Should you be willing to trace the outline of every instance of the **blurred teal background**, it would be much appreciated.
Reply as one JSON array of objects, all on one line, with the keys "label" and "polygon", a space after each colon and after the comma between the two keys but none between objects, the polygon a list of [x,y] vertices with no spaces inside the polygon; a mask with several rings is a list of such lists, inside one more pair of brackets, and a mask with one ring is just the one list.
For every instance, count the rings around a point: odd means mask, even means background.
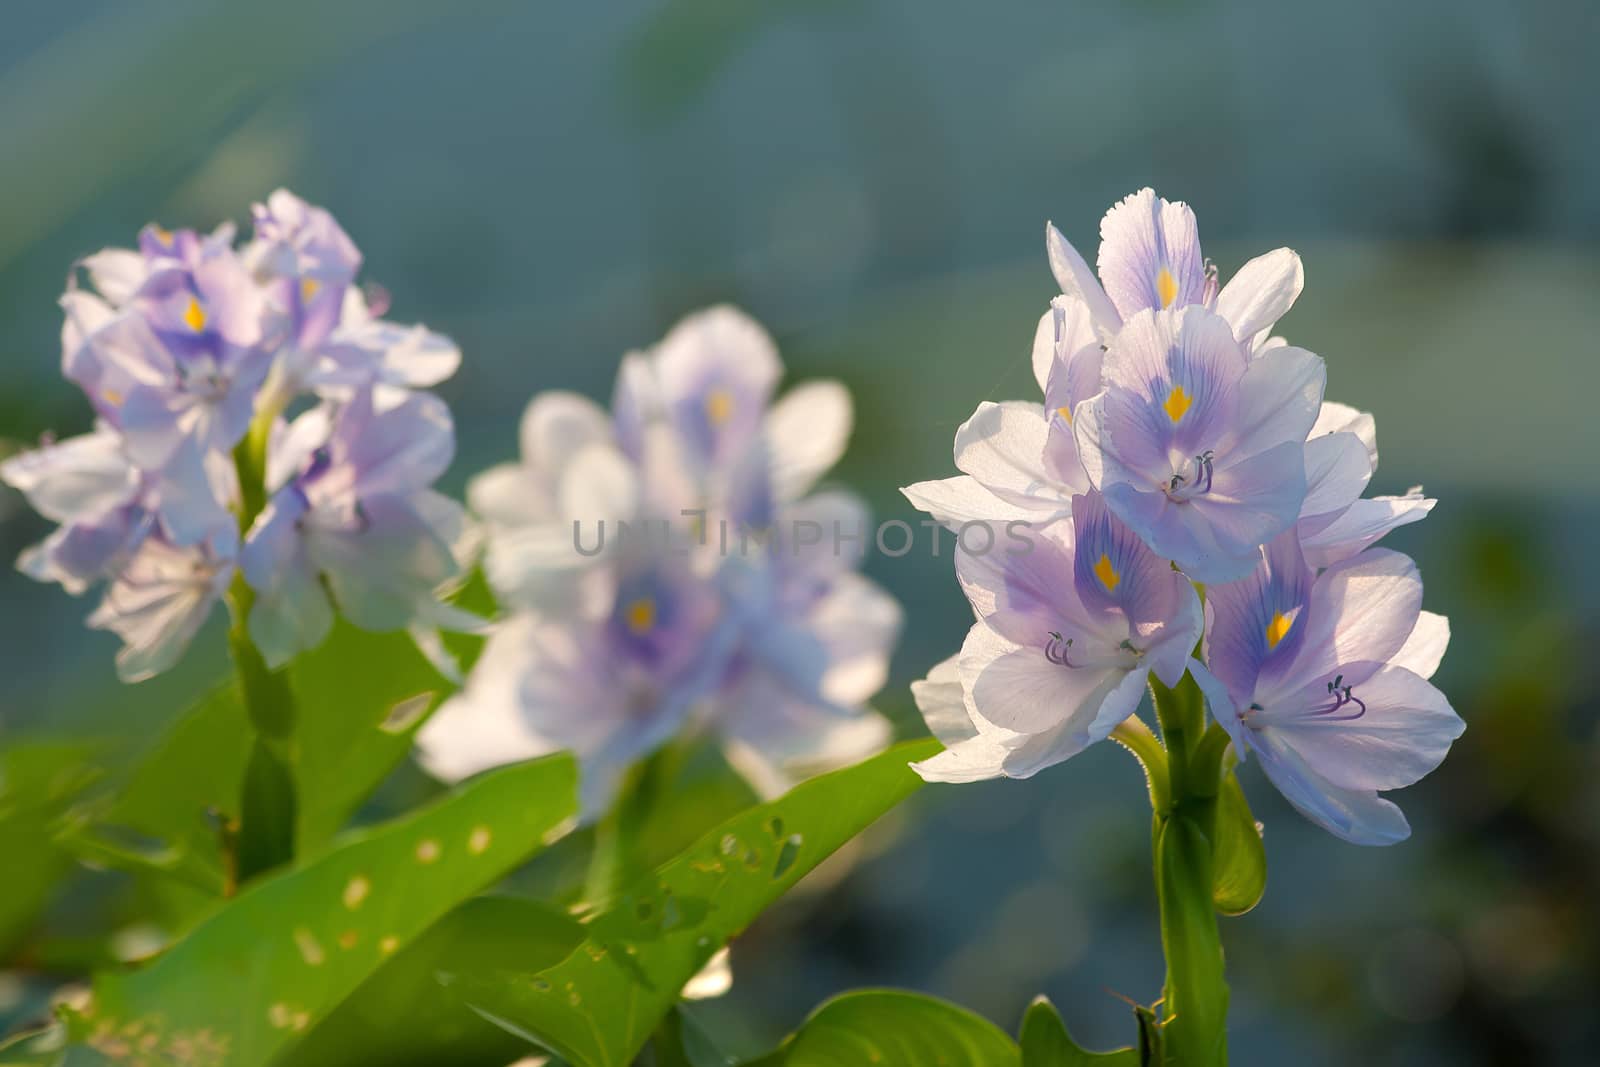
[{"label": "blurred teal background", "polygon": [[[451,485],[514,452],[515,418],[535,390],[567,387],[606,399],[618,358],[705,302],[735,301],[774,329],[794,379],[835,375],[856,394],[858,431],[837,479],[865,492],[881,517],[918,521],[895,487],[949,473],[952,433],[981,399],[1036,398],[1026,358],[1036,319],[1054,289],[1042,252],[1046,218],[1091,252],[1104,208],[1144,183],[1193,205],[1224,278],[1250,255],[1287,243],[1305,257],[1308,289],[1279,330],[1328,359],[1330,397],[1376,413],[1383,459],[1374,492],[1422,484],[1442,502],[1429,520],[1390,538],[1422,563],[1430,608],[1450,614],[1456,636],[1439,679],[1470,727],[1440,773],[1399,797],[1416,827],[1412,841],[1381,852],[1344,845],[1301,822],[1252,768],[1242,775],[1269,845],[1269,894],[1255,913],[1226,922],[1238,1063],[1593,1064],[1600,1041],[1600,701],[1600,584],[1592,550],[1600,511],[1600,64],[1600,8],[1588,0],[1356,0],[1314,7],[1261,0],[1102,0],[964,5],[895,0],[663,0],[606,4],[283,0],[270,4],[9,1],[0,19],[0,448],[87,428],[88,406],[58,375],[59,293],[72,260],[105,245],[129,245],[144,222],[211,227],[282,184],[335,212],[394,299],[394,316],[452,334],[467,360],[445,388],[461,440]],[[1034,992],[1048,992],[1082,1040],[1109,1046],[1132,1033],[1123,996],[1153,1000],[1161,974],[1141,782],[1125,753],[1103,746],[1030,781],[927,789],[734,946],[735,991],[699,1012],[734,1047],[759,1048],[843,986],[892,983],[949,995],[1011,1028]],[[0,574],[0,738],[95,736],[110,762],[140,748],[227,667],[218,629],[172,675],[131,689],[114,682],[111,638],[82,628],[92,602]],[[905,684],[957,648],[970,618],[948,562],[920,551],[869,567],[907,606],[907,631],[881,706],[916,731]],[[0,1020],[35,1014],[66,946],[132,936],[89,871],[21,930],[0,985]],[[0,555],[11,558],[47,528],[13,493],[0,496]]]}]

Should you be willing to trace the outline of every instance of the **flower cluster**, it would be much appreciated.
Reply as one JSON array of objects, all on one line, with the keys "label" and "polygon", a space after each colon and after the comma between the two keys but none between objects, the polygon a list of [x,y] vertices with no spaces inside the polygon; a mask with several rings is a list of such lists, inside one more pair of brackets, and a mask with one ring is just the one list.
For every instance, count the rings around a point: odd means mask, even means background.
[{"label": "flower cluster", "polygon": [[1225,286],[1201,252],[1193,211],[1143,188],[1112,208],[1102,222],[1097,275],[1054,227],[1047,227],[1048,259],[1062,291],[1038,323],[1032,363],[1045,403],[984,403],[955,436],[955,462],[962,476],[906,487],[908,499],[946,525],[1024,521],[1035,527],[1033,552],[980,557],[957,548],[957,574],[978,618],[961,650],[913,688],[919,707],[948,750],[916,767],[930,781],[1028,776],[1106,737],[1135,711],[1150,674],[1172,687],[1190,671],[1241,759],[1253,754],[1282,793],[1307,817],[1351,842],[1384,845],[1409,834],[1404,816],[1378,792],[1411,784],[1436,767],[1463,726],[1444,696],[1428,682],[1449,639],[1444,618],[1421,610],[1422,582],[1411,560],[1370,546],[1392,528],[1423,518],[1435,503],[1415,490],[1401,497],[1362,498],[1378,461],[1372,417],[1324,400],[1324,361],[1271,333],[1303,288],[1300,257],[1282,248],[1249,261]]},{"label": "flower cluster", "polygon": [[[584,808],[592,816],[607,805],[623,768],[684,732],[710,731],[719,737],[731,763],[763,793],[779,792],[798,775],[855,761],[886,743],[889,724],[864,704],[883,684],[901,619],[897,603],[857,571],[867,538],[865,505],[850,493],[813,487],[844,451],[853,420],[849,395],[838,382],[807,382],[768,405],[784,372],[774,342],[757,323],[732,308],[718,307],[690,315],[647,352],[627,355],[621,365],[610,414],[574,393],[550,392],[534,397],[521,422],[521,460],[485,471],[469,485],[469,502],[484,528],[486,574],[505,612],[465,687],[430,720],[418,738],[426,767],[448,779],[554,749],[569,748],[582,760]],[[831,530],[833,538],[790,536],[796,530]]]},{"label": "flower cluster", "polygon": [[460,351],[444,336],[383,320],[388,298],[355,284],[362,254],[328,213],[281,189],[253,210],[253,238],[236,248],[231,224],[209,234],[147,226],[134,249],[106,249],[81,261],[63,296],[62,370],[89,398],[97,419],[91,432],[8,459],[0,476],[60,527],[18,560],[23,572],[77,594],[102,581],[108,588],[89,622],[123,639],[116,666],[124,681],[142,680],[171,667],[238,575],[248,587],[248,632],[268,664],[275,667],[323,640],[336,608],[359,626],[376,630],[411,628],[424,648],[444,665],[436,628],[477,624],[437,602],[436,589],[459,573],[467,543],[464,511],[430,488],[452,459],[455,434],[447,407],[424,390],[455,373]]}]

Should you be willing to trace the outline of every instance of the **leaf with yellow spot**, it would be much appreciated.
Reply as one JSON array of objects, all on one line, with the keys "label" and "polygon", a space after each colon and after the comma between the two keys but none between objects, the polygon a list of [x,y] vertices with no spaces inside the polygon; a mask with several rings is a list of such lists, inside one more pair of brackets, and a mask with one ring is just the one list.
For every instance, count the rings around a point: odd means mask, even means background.
[{"label": "leaf with yellow spot", "polygon": [[[367,831],[351,834],[297,868],[257,881],[143,970],[98,976],[89,1008],[71,1019],[72,1037],[81,1042],[137,1024],[161,1049],[205,1033],[226,1050],[215,1067],[262,1067],[287,1050],[389,960],[460,903],[502,878],[565,829],[576,811],[576,765],[564,754],[504,768],[478,777],[427,808]],[[490,833],[489,844],[476,852],[471,844],[483,831]],[[419,852],[433,856],[433,862],[419,862]]]},{"label": "leaf with yellow spot", "polygon": [[814,867],[921,786],[922,781],[906,764],[940,751],[936,739],[903,743],[858,765],[813,778],[771,803],[757,805],[713,828],[682,853],[616,896],[609,908],[588,923],[585,941],[556,965],[510,974],[454,973],[449,978],[477,1010],[514,1033],[533,1036],[576,1067],[621,1067],[630,1063],[675,1002],[682,987],[724,945]]}]

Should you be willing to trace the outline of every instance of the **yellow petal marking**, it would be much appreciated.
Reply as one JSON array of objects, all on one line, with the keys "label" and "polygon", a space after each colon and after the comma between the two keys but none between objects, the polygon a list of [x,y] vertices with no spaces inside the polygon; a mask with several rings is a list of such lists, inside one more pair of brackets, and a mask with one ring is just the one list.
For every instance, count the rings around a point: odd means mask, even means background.
[{"label": "yellow petal marking", "polygon": [[1275,649],[1278,645],[1291,630],[1294,620],[1278,611],[1273,617],[1266,629],[1265,636],[1270,650]]},{"label": "yellow petal marking", "polygon": [[183,321],[193,332],[200,333],[205,329],[208,319],[206,313],[196,298],[191,297],[183,315]]},{"label": "yellow petal marking", "polygon": [[630,630],[636,634],[643,634],[652,629],[656,621],[656,606],[654,600],[648,597],[642,597],[631,602],[626,609],[626,623]]},{"label": "yellow petal marking", "polygon": [[1069,425],[1072,423],[1072,412],[1070,406],[1061,406],[1056,409],[1057,413],[1061,415]]},{"label": "yellow petal marking", "polygon": [[725,389],[716,389],[707,395],[705,402],[705,411],[708,420],[713,427],[719,427],[727,422],[733,413],[734,401],[730,393]]},{"label": "yellow petal marking", "polygon": [[321,288],[320,282],[316,278],[306,277],[301,280],[300,285],[300,292],[302,304],[309,303],[315,296]]},{"label": "yellow petal marking", "polygon": [[1175,386],[1164,403],[1163,408],[1171,421],[1175,423],[1179,422],[1192,405],[1192,399],[1181,384]]},{"label": "yellow petal marking", "polygon": [[1094,573],[1108,591],[1114,591],[1122,578],[1114,567],[1107,554],[1103,553],[1093,568]]},{"label": "yellow petal marking", "polygon": [[1156,280],[1156,286],[1161,308],[1165,309],[1171,306],[1177,295],[1178,290],[1177,283],[1168,267],[1163,267],[1159,270]]}]

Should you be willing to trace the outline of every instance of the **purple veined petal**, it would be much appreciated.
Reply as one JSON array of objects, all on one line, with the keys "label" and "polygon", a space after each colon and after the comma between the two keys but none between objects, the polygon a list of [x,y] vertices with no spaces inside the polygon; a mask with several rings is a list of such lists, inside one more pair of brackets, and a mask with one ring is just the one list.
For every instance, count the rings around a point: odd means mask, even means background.
[{"label": "purple veined petal", "polygon": [[1343,432],[1355,434],[1362,442],[1368,452],[1371,468],[1375,471],[1378,465],[1378,454],[1374,417],[1370,414],[1337,402],[1324,401],[1320,407],[1317,418],[1311,429],[1308,438]]},{"label": "purple veined petal", "polygon": [[429,486],[444,473],[455,453],[454,429],[448,407],[438,397],[424,393],[407,393],[399,403],[382,410],[372,395],[360,394],[339,411],[328,446],[335,467],[347,468],[351,491],[361,496],[412,492]]},{"label": "purple veined petal", "polygon": [[1205,532],[1215,550],[1215,559],[1209,554],[1190,560],[1177,554],[1171,556],[1198,581],[1227,581],[1244,573],[1234,562],[1251,556],[1255,547],[1266,543],[1294,525],[1305,495],[1305,468],[1302,445],[1297,441],[1289,441],[1235,462],[1231,455],[1216,464],[1211,479],[1211,490],[1178,507],[1178,512],[1188,512],[1207,528]]},{"label": "purple veined petal", "polygon": [[1174,312],[1141,312],[1130,317],[1105,354],[1102,371],[1106,388],[1105,425],[1125,464],[1142,472],[1147,466],[1162,481],[1174,464],[1225,442],[1238,417],[1248,416],[1238,395],[1251,363],[1224,320],[1202,307],[1191,305]]},{"label": "purple veined petal", "polygon": [[1306,496],[1300,510],[1301,522],[1335,516],[1345,511],[1358,499],[1370,480],[1373,470],[1366,446],[1355,433],[1342,432],[1311,436],[1305,444]]},{"label": "purple veined petal", "polygon": [[136,504],[114,509],[92,519],[60,526],[42,542],[25,549],[17,560],[18,569],[34,581],[59,583],[70,595],[82,595],[94,582],[118,574],[156,526],[153,516]]},{"label": "purple veined petal", "polygon": [[1087,310],[1093,330],[1102,339],[1111,337],[1122,326],[1122,318],[1112,301],[1083,258],[1054,225],[1047,222],[1046,234],[1047,254],[1052,272],[1064,296],[1081,301]]},{"label": "purple veined petal", "polygon": [[325,402],[302,413],[290,422],[278,421],[272,428],[269,439],[265,486],[269,492],[275,492],[309,465],[315,452],[326,444],[333,431],[336,408]]},{"label": "purple veined petal", "polygon": [[1342,789],[1322,778],[1289,747],[1271,733],[1252,733],[1251,738],[1263,769],[1272,782],[1296,810],[1308,819],[1343,840],[1360,845],[1377,846],[1394,844],[1410,836],[1409,824],[1398,807],[1372,790]]},{"label": "purple veined petal", "polygon": [[1135,627],[1138,631],[1132,639],[1143,650],[1142,665],[1169,687],[1174,687],[1179,684],[1191,661],[1191,656],[1204,631],[1204,613],[1201,601],[1192,584],[1184,576],[1175,573],[1172,578],[1177,604],[1171,615],[1158,626]]},{"label": "purple veined petal", "polygon": [[703,463],[722,464],[738,455],[759,432],[768,402],[784,369],[771,336],[752,318],[729,306],[718,306],[689,315],[672,328],[651,352],[664,408],[693,455]]},{"label": "purple veined petal", "polygon": [[1205,297],[1206,271],[1199,244],[1196,218],[1187,204],[1159,199],[1151,188],[1143,188],[1112,207],[1102,220],[1098,267],[1101,283],[1125,322],[1138,311],[1177,308],[1201,302]]},{"label": "purple veined petal", "polygon": [[1305,713],[1327,703],[1326,687],[1310,686],[1298,696],[1301,714],[1274,715],[1263,731],[1272,734],[1277,743],[1292,749],[1319,777],[1339,788],[1355,790],[1389,790],[1411,785],[1436,768],[1465,727],[1442,693],[1428,682],[1405,668],[1384,667],[1352,689],[1359,714],[1326,717]]},{"label": "purple veined petal", "polygon": [[956,552],[956,575],[977,617],[1005,638],[1030,648],[1041,657],[1053,631],[1067,630],[1081,637],[1106,635],[1113,645],[1126,636],[1125,624],[1119,634],[1117,622],[1089,612],[1081,602],[1076,591],[1072,521],[1066,517],[1032,529],[1032,550],[1011,552],[997,545],[981,553],[958,546]]},{"label": "purple veined petal", "polygon": [[1099,492],[1077,495],[1072,500],[1074,586],[1080,602],[1090,611],[1119,613],[1143,633],[1175,617],[1184,600],[1183,593],[1193,594],[1188,582],[1175,574],[1167,561],[1153,553],[1132,529],[1113,516]]},{"label": "purple veined petal", "polygon": [[1349,559],[1366,549],[1395,528],[1422,520],[1430,513],[1437,501],[1415,492],[1402,496],[1385,496],[1356,500],[1345,511],[1329,520],[1310,525],[1301,535],[1307,557],[1315,566],[1324,567]]},{"label": "purple veined petal", "polygon": [[321,573],[341,613],[360,628],[382,633],[406,628],[422,603],[432,603],[435,589],[459,572],[449,544],[445,543],[405,497],[375,496],[361,500],[360,523],[353,529],[326,527],[314,521],[305,522],[305,550],[314,568]]},{"label": "purple veined petal", "polygon": [[1047,658],[1040,647],[1019,646],[997,634],[985,635],[975,630],[964,645],[958,667],[974,713],[990,724],[1022,735],[1053,734],[1057,763],[1098,739],[1089,734],[1106,696],[1121,683],[1127,672],[1118,669],[1068,668]]},{"label": "purple veined petal", "polygon": [[162,388],[140,385],[130,389],[123,395],[116,413],[115,425],[120,432],[127,457],[138,467],[151,470],[163,467],[175,453],[200,415],[196,406],[185,397]]},{"label": "purple veined petal", "polygon": [[800,385],[788,391],[774,404],[766,417],[763,433],[770,458],[772,491],[778,501],[796,500],[805,494],[843,455],[853,427],[853,408],[849,392],[841,383],[834,381],[814,381]]},{"label": "purple veined petal", "polygon": [[291,490],[276,494],[252,527],[240,553],[240,568],[256,595],[248,620],[250,636],[270,668],[280,667],[296,655],[320,645],[333,625],[333,610],[296,526],[304,511],[304,501]]},{"label": "purple veined petal", "polygon": [[[1241,718],[1241,709],[1249,705],[1239,703],[1228,686],[1209,669],[1208,665],[1196,659],[1190,659],[1186,667],[1202,693],[1211,717],[1221,724],[1231,739],[1234,751],[1240,762],[1246,761],[1254,747],[1248,736],[1250,731]],[[1205,608],[1207,616],[1208,640],[1212,607],[1208,590],[1208,596]],[[1208,650],[1205,657],[1210,660],[1210,654]]]},{"label": "purple veined petal", "polygon": [[1269,708],[1307,684],[1314,684],[1341,672],[1349,685],[1361,684],[1363,677],[1394,658],[1415,628],[1420,614],[1423,586],[1415,564],[1405,555],[1382,549],[1370,549],[1358,556],[1324,571],[1313,584],[1307,610],[1304,636],[1296,660],[1275,677],[1272,687],[1257,690],[1258,701]]},{"label": "purple veined petal", "polygon": [[188,439],[181,443],[167,464],[155,478],[148,505],[158,516],[167,539],[177,546],[189,546],[207,540],[220,530],[235,530],[236,520],[219,494],[207,465],[207,455],[196,440]]},{"label": "purple veined petal", "polygon": [[269,195],[265,204],[252,205],[256,240],[269,246],[271,254],[269,266],[280,274],[308,274],[342,286],[353,280],[362,262],[361,252],[330,213],[305,201],[286,189],[280,188]]},{"label": "purple veined petal", "polygon": [[1287,248],[1279,248],[1249,261],[1221,288],[1216,301],[1216,311],[1229,322],[1241,343],[1248,342],[1267,331],[1291,308],[1304,286],[1303,266],[1297,253]]},{"label": "purple veined petal", "polygon": [[147,538],[118,578],[108,588],[104,600],[88,620],[89,627],[114,631],[125,643],[116,658],[119,677],[126,682],[139,682],[173,667],[221,597],[233,572],[233,561],[198,548],[178,549],[155,538]]},{"label": "purple veined petal", "polygon": [[[1036,328],[1031,359],[1035,378],[1041,390],[1048,392],[1053,371],[1058,363],[1070,363],[1079,352],[1101,350],[1101,336],[1096,332],[1090,308],[1082,299],[1062,294],[1052,299]],[[1098,391],[1098,380],[1094,386],[1075,399],[1081,399]]]},{"label": "purple veined petal", "polygon": [[1065,509],[1069,504],[1071,487],[1058,485],[1044,469],[1043,458],[1049,423],[1041,405],[1014,401],[1002,403],[984,402],[958,430],[955,438],[954,457],[957,468],[976,479],[997,496],[1021,506],[1046,510]]},{"label": "purple veined petal", "polygon": [[1326,377],[1325,365],[1319,356],[1291,346],[1282,346],[1254,359],[1239,380],[1237,413],[1225,448],[1232,454],[1242,457],[1258,454],[1287,441],[1305,442],[1319,413]]},{"label": "purple veined petal", "polygon": [[1291,530],[1275,538],[1259,552],[1255,568],[1241,580],[1207,586],[1205,657],[1209,672],[1228,689],[1233,704],[1242,708],[1251,704],[1263,676],[1280,677],[1294,662],[1310,628],[1309,613],[1314,579],[1301,554],[1296,537]]},{"label": "purple veined petal", "polygon": [[260,344],[263,338],[262,327],[266,307],[263,292],[231,249],[218,251],[202,258],[193,268],[193,283],[206,314],[206,329],[215,331],[227,344],[241,350],[248,350]]},{"label": "purple veined petal", "polygon": [[101,426],[94,431],[7,458],[0,465],[0,480],[23,493],[31,507],[54,522],[67,523],[102,515],[129,502],[139,489],[139,477],[123,454],[118,436]]},{"label": "purple veined petal", "polygon": [[1437,670],[1449,642],[1450,630],[1447,617],[1424,609],[1420,614],[1416,625],[1399,652],[1395,655],[1390,665],[1408,670],[1425,680],[1431,678]]}]

